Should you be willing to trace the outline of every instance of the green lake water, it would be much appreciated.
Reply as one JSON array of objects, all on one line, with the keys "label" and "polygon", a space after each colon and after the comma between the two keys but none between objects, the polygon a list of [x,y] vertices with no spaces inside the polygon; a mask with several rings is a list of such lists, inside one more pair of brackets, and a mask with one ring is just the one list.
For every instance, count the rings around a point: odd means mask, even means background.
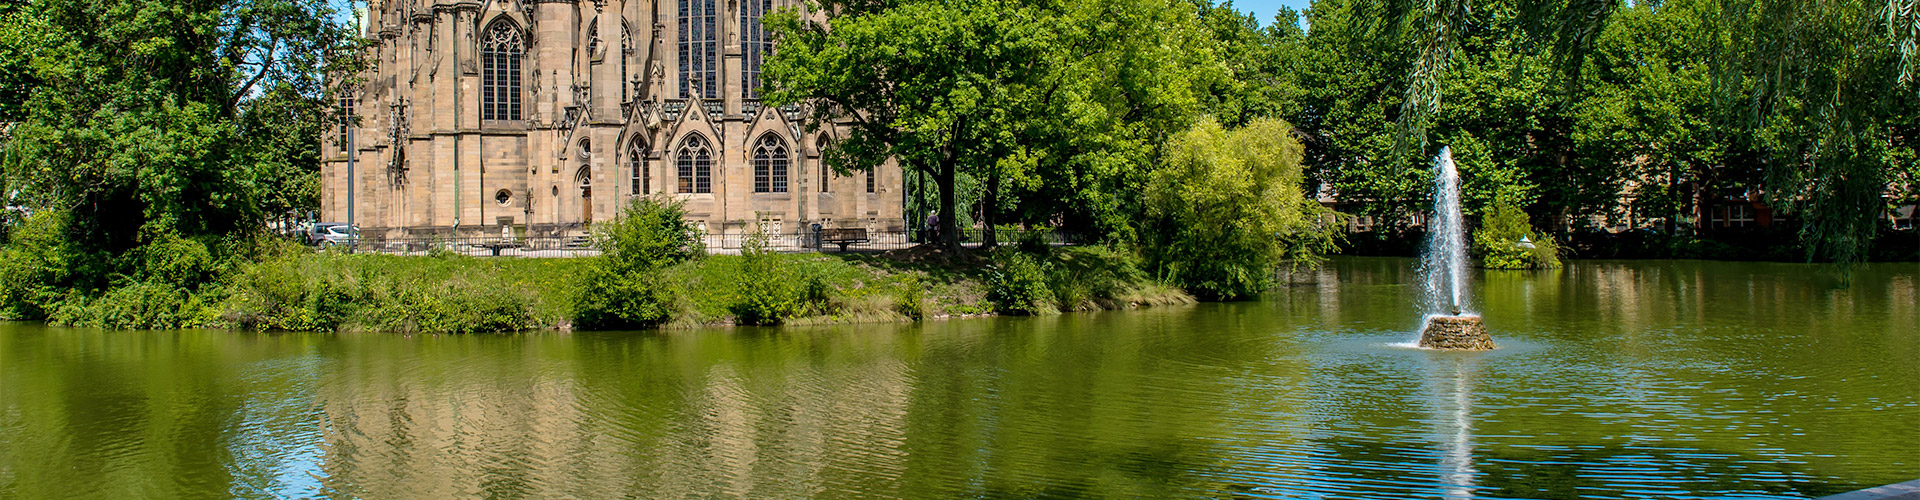
[{"label": "green lake water", "polygon": [[1482,354],[1407,349],[1420,320],[1414,263],[1404,259],[1338,259],[1260,301],[1046,317],[934,321],[921,324],[654,332],[444,336],[98,331],[0,323],[0,498],[752,498],[1785,498],[1817,496],[1920,477],[1920,264],[1868,265],[1843,289],[1822,266],[1679,261],[1575,262],[1559,272],[1482,272],[1471,289],[1500,350]]}]

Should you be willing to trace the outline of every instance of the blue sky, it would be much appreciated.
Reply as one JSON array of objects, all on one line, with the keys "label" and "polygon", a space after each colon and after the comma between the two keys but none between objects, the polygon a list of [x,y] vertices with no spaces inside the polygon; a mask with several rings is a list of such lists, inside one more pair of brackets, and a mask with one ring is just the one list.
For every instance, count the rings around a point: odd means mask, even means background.
[{"label": "blue sky", "polygon": [[1298,11],[1303,11],[1310,5],[1310,0],[1234,0],[1233,4],[1236,9],[1245,12],[1252,12],[1263,26],[1271,23],[1274,13],[1282,6],[1291,7]]}]

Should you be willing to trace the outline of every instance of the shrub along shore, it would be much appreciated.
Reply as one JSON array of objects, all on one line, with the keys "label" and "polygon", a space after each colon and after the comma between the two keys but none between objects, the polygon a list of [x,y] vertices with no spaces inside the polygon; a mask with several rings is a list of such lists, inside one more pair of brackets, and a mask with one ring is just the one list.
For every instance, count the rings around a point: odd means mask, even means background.
[{"label": "shrub along shore", "polygon": [[[56,259],[19,254],[0,260],[11,279],[0,280],[0,319],[43,319],[55,325],[124,329],[224,328],[279,331],[433,333],[477,333],[558,329],[622,330],[708,326],[891,322],[997,314],[1026,315],[1191,303],[1195,297],[1142,271],[1137,254],[1106,246],[1056,247],[1033,241],[958,256],[923,247],[880,254],[783,254],[766,251],[764,238],[751,238],[740,255],[701,255],[700,236],[677,203],[641,199],[619,217],[594,228],[601,256],[586,258],[481,258],[445,252],[419,256],[363,255],[321,252],[284,242],[262,243],[260,258],[220,265],[191,251],[150,254],[152,268],[173,271],[132,278],[97,296],[61,290],[33,273],[59,269]],[[46,255],[59,255],[57,243],[49,239],[47,246],[21,245],[12,250],[47,248]]]},{"label": "shrub along shore", "polygon": [[[601,258],[546,259],[469,257],[461,255],[399,256],[298,252],[250,265],[222,282],[218,298],[200,296],[158,304],[108,304],[112,299],[50,318],[53,323],[111,328],[200,327],[295,331],[361,331],[411,333],[464,333],[537,330],[681,328],[726,325],[817,324],[893,322],[1000,314],[1042,314],[1192,303],[1192,295],[1144,277],[1126,256],[1106,247],[1062,247],[1034,253],[1008,247],[958,259],[910,250],[891,254],[801,254],[717,255],[686,259],[643,277],[641,287],[620,287],[622,280],[595,275]],[[141,311],[154,307],[178,308],[178,319],[168,324],[140,325]],[[620,317],[635,302],[647,302],[649,314]],[[594,292],[610,287],[622,296]]]}]

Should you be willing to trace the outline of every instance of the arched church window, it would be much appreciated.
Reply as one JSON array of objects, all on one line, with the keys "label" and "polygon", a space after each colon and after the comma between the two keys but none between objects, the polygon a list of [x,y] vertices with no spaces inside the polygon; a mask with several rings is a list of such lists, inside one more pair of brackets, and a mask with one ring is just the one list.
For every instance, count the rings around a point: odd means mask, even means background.
[{"label": "arched church window", "polygon": [[680,93],[682,99],[697,97],[711,99],[720,97],[718,89],[719,48],[718,13],[714,0],[683,0],[679,2],[678,18],[678,65],[681,78]]},{"label": "arched church window", "polygon": [[827,157],[826,153],[829,146],[828,138],[824,137],[820,137],[817,142],[816,151],[820,158],[817,163],[820,170],[820,192],[825,193],[829,192],[829,176],[832,170],[826,159]]},{"label": "arched church window", "polygon": [[753,166],[755,174],[755,193],[784,193],[788,191],[788,169],[790,161],[786,144],[777,135],[769,133],[756,142],[753,154]]},{"label": "arched church window", "polygon": [[602,41],[599,30],[599,18],[595,17],[590,22],[588,30],[588,37],[587,52],[589,59],[597,53],[602,43]]},{"label": "arched church window", "polygon": [[489,26],[481,43],[482,81],[481,116],[483,120],[521,120],[521,98],[522,80],[521,61],[524,50],[524,40],[520,29],[507,19],[500,19]]},{"label": "arched church window", "polygon": [[631,192],[637,195],[651,194],[650,173],[646,167],[646,148],[642,139],[638,135],[629,142],[627,159],[630,173]]},{"label": "arched church window", "polygon": [[711,174],[713,153],[706,140],[698,135],[691,135],[683,142],[676,155],[678,192],[683,193],[711,193]]},{"label": "arched church window", "polygon": [[746,99],[758,99],[762,62],[772,49],[772,43],[761,20],[773,9],[773,0],[745,0],[740,10],[740,27],[741,47],[743,59],[741,66],[741,90]]}]

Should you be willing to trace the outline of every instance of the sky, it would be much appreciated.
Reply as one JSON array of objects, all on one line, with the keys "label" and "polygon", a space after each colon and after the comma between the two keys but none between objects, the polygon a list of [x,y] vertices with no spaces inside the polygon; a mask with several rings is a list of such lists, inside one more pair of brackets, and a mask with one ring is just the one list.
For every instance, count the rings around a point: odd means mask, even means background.
[{"label": "sky", "polygon": [[1291,7],[1297,11],[1303,12],[1309,5],[1310,0],[1233,0],[1233,4],[1236,9],[1245,12],[1252,12],[1263,27],[1270,24],[1276,11],[1282,6]]}]

